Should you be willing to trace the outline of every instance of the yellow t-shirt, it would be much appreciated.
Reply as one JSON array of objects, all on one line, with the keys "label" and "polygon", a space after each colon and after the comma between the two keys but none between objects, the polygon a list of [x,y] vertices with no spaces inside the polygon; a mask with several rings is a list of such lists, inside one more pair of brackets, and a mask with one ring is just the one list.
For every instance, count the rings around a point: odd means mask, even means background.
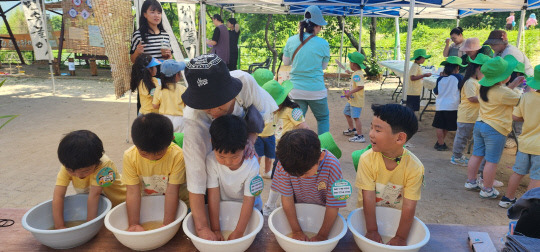
[{"label": "yellow t-shirt", "polygon": [[169,84],[170,89],[163,89],[160,87],[156,88],[156,90],[154,94],[152,103],[156,105],[160,105],[159,110],[159,114],[169,115],[176,116],[183,116],[183,109],[185,105],[181,97],[181,95],[185,92],[186,88],[185,86],[178,84]]},{"label": "yellow t-shirt", "polygon": [[296,126],[304,122],[305,120],[302,110],[299,108],[293,108],[286,107],[281,110],[280,109],[274,117],[276,127],[275,132],[276,140],[280,139],[282,135],[291,130]]},{"label": "yellow t-shirt", "polygon": [[181,184],[179,194],[180,199],[189,205],[188,197],[188,193],[186,185],[186,175],[183,151],[178,145],[171,143],[166,153],[161,159],[154,161],[142,157],[139,153],[135,145],[125,151],[123,158],[123,182],[127,185],[141,185],[141,192],[143,196],[154,195],[162,195],[166,192],[167,184]]},{"label": "yellow t-shirt", "polygon": [[488,102],[484,102],[479,95],[479,103],[480,107],[478,120],[481,120],[492,127],[501,134],[506,136],[511,132],[512,120],[512,113],[513,107],[517,105],[521,96],[504,85],[495,84],[497,85],[490,88],[487,94]]},{"label": "yellow t-shirt", "polygon": [[261,137],[268,137],[274,135],[275,129],[276,128],[274,123],[272,122],[268,122],[270,123],[266,123],[264,128],[262,132],[258,135]]},{"label": "yellow t-shirt", "polygon": [[[361,90],[352,94],[352,98],[348,100],[348,102],[351,106],[356,107],[362,108],[364,105],[364,89]],[[363,86],[364,86],[364,82],[362,77],[363,75],[362,70],[358,70],[353,73],[351,77],[350,86],[350,90],[352,90],[358,87]]]},{"label": "yellow t-shirt", "polygon": [[513,115],[524,118],[524,121],[521,134],[518,138],[519,146],[519,151],[528,154],[536,155],[540,155],[540,108],[540,93],[532,91],[523,95],[517,107],[514,108]]},{"label": "yellow t-shirt", "polygon": [[477,80],[473,78],[469,78],[464,84],[461,90],[461,101],[458,107],[457,122],[462,123],[474,123],[478,120],[479,108],[480,108],[479,103],[474,103],[469,101],[468,98],[477,96],[480,85]]},{"label": "yellow t-shirt", "polygon": [[376,197],[376,206],[383,206],[401,209],[403,202],[403,198],[414,200],[419,200],[421,196],[421,187],[424,177],[424,169],[423,165],[417,157],[409,151],[405,149],[405,154],[402,158],[399,165],[392,171],[387,170],[381,153],[369,149],[360,157],[359,166],[356,178],[356,186],[359,190],[358,197],[358,207],[363,207],[363,199],[361,190],[375,191]]},{"label": "yellow t-shirt", "polygon": [[158,110],[153,108],[152,103],[153,99],[153,95],[156,89],[160,87],[159,83],[157,79],[158,78],[153,77],[152,80],[154,84],[157,88],[155,88],[149,91],[144,84],[142,80],[141,81],[138,87],[138,91],[141,105],[139,112],[142,114],[154,113],[158,113]]},{"label": "yellow t-shirt", "polygon": [[70,180],[77,194],[82,193],[89,193],[90,187],[93,186],[102,186],[102,192],[111,202],[113,206],[115,206],[125,201],[126,197],[126,188],[122,181],[121,176],[112,160],[111,160],[104,154],[100,160],[101,162],[92,174],[82,179],[78,177],[70,175],[64,166],[62,166],[57,176],[56,185],[63,186],[69,186]]},{"label": "yellow t-shirt", "polygon": [[[407,90],[407,95],[416,96],[420,96],[422,93],[423,83],[423,79],[420,79],[415,81],[411,81],[409,77],[409,84]],[[423,74],[422,69],[420,65],[414,62],[409,71],[409,76],[418,76]]]}]

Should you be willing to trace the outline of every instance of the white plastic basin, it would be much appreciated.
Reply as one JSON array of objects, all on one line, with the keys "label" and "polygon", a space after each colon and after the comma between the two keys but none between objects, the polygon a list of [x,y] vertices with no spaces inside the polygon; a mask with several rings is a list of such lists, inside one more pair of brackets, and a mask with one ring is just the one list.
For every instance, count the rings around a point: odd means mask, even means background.
[{"label": "white plastic basin", "polygon": [[[418,251],[430,240],[430,233],[426,225],[419,219],[415,216],[413,221],[407,242],[408,246],[392,246],[376,242],[369,239],[364,236],[367,231],[365,225],[365,220],[363,210],[363,208],[359,208],[350,213],[347,219],[347,223],[349,228],[353,234],[357,246],[364,252],[370,252],[375,251],[380,252],[403,251]],[[401,216],[401,210],[385,207],[376,207],[376,214],[378,230],[381,236],[394,237],[398,227]]]},{"label": "white plastic basin", "polygon": [[[175,221],[163,227],[153,230],[138,232],[131,232],[125,231],[129,228],[127,213],[126,203],[119,204],[108,213],[105,218],[105,227],[113,233],[120,243],[131,249],[141,251],[155,249],[164,245],[174,237],[178,230],[181,222],[187,214],[187,206],[183,201],[179,200],[178,204],[178,208]],[[164,209],[165,195],[158,196],[147,196],[141,198],[140,223],[151,221],[159,221],[163,220],[164,214]]]},{"label": "white plastic basin", "polygon": [[[103,219],[112,206],[111,202],[105,196],[100,196],[98,211],[98,216],[90,221],[74,227],[57,230],[48,230],[54,226],[52,210],[52,200],[45,201],[26,212],[22,219],[22,225],[26,230],[30,231],[37,240],[47,246],[56,249],[66,249],[75,247],[84,244],[95,236],[103,226]],[[86,220],[87,216],[87,206],[88,194],[77,194],[64,197],[64,221]]]},{"label": "white plastic basin", "polygon": [[[292,231],[282,207],[281,207],[272,212],[273,213],[269,216],[268,223],[269,227],[276,237],[276,239],[283,250],[290,252],[306,251],[307,252],[321,252],[332,251],[336,246],[340,239],[346,234],[347,230],[345,219],[339,213],[331,230],[328,237],[328,240],[316,242],[309,242],[296,240],[286,236]],[[319,205],[299,203],[300,204],[295,204],[297,217],[300,225],[304,232],[308,232],[317,233],[322,225],[326,208]]]},{"label": "white plastic basin", "polygon": [[[191,212],[186,217],[183,223],[183,232],[189,237],[196,248],[202,252],[222,252],[229,251],[233,252],[240,251],[244,251],[248,249],[257,235],[263,227],[264,219],[260,211],[254,208],[252,214],[245,231],[244,236],[238,239],[227,241],[212,241],[200,238],[196,235],[195,228]],[[240,215],[240,211],[242,204],[241,202],[225,201],[220,201],[220,226],[222,231],[227,230],[231,231],[235,229]]]}]

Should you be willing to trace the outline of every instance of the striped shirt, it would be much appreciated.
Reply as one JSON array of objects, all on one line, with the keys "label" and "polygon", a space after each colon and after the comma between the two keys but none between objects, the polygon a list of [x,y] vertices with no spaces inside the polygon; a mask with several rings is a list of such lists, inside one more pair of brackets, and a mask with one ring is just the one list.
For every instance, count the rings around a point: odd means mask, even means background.
[{"label": "striped shirt", "polygon": [[[154,58],[162,60],[163,58],[161,52],[161,45],[164,40],[170,49],[171,44],[169,35],[163,30],[158,34],[153,34],[147,33],[146,36],[148,43],[144,43],[139,30],[137,30],[132,34],[130,54],[134,53],[138,45],[141,43],[146,46],[144,48],[144,53],[148,54]],[[171,52],[172,54],[172,49]]]},{"label": "striped shirt", "polygon": [[307,203],[321,205],[328,207],[341,208],[346,206],[346,200],[338,200],[333,197],[331,188],[335,181],[343,178],[339,162],[336,157],[326,150],[324,150],[325,154],[323,159],[320,163],[316,175],[304,178],[289,175],[283,168],[280,162],[278,162],[272,183],[271,189],[277,191],[282,195],[288,197],[294,196],[296,203]]}]

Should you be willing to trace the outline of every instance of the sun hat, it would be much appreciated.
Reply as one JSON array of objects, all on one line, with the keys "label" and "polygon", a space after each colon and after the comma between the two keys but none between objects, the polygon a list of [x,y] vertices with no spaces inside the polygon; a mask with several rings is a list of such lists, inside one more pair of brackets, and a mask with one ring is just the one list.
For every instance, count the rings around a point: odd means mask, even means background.
[{"label": "sun hat", "polygon": [[540,90],[540,65],[536,65],[534,69],[534,76],[532,76],[526,79],[526,84],[532,88],[538,90]]},{"label": "sun hat", "polygon": [[461,67],[465,67],[468,65],[463,65],[462,63],[462,59],[460,57],[454,56],[449,56],[445,61],[441,62],[441,64],[440,65],[453,64],[457,65]]},{"label": "sun hat", "polygon": [[178,61],[170,59],[171,60],[166,60],[162,63],[160,69],[161,73],[165,75],[167,77],[171,77],[181,71],[185,69],[186,65],[184,61]]},{"label": "sun hat", "polygon": [[186,105],[192,108],[201,110],[219,107],[235,98],[240,92],[243,86],[242,82],[238,79],[231,76],[226,64],[221,58],[214,54],[205,54],[192,59],[186,64],[185,75],[188,86],[186,90],[182,95],[182,99]]},{"label": "sun hat", "polygon": [[152,57],[151,61],[149,63],[145,68],[149,68],[160,65],[161,63],[160,61],[155,58]]},{"label": "sun hat", "polygon": [[506,32],[502,30],[495,30],[491,32],[490,33],[487,40],[484,43],[484,45],[492,45],[503,44],[507,44],[507,42],[505,39],[506,35],[505,37]]},{"label": "sun hat", "polygon": [[486,63],[487,61],[491,59],[492,58],[482,53],[478,53],[475,59],[473,61],[468,55],[468,61],[469,63],[473,63],[478,65],[482,65]]},{"label": "sun hat", "polygon": [[514,72],[521,73],[525,75],[526,77],[525,71],[525,67],[524,63],[520,62],[518,62],[514,70],[512,71]]},{"label": "sun hat", "polygon": [[372,146],[370,143],[366,148],[359,150],[354,151],[351,155],[352,155],[353,164],[355,169],[356,172],[358,168],[358,166],[359,160],[362,154],[373,147]]},{"label": "sun hat", "polygon": [[[306,9],[304,15],[305,20],[309,22],[312,22],[317,25],[322,26],[327,25],[327,23],[324,19],[321,11],[317,6],[313,5],[312,5],[307,8]],[[309,13],[310,14],[310,18],[309,18],[305,16]]]},{"label": "sun hat", "polygon": [[419,57],[421,57],[419,56],[426,58],[424,59],[428,59],[432,56],[427,54],[425,49],[416,49],[413,54],[413,56],[411,60],[415,60]]},{"label": "sun hat", "polygon": [[504,80],[510,76],[517,65],[517,61],[514,57],[510,55],[512,57],[507,57],[507,59],[504,59],[498,56],[489,60],[481,67],[481,71],[485,76],[479,82],[479,84],[486,87],[490,87]]},{"label": "sun hat", "polygon": [[262,87],[264,84],[273,79],[274,79],[274,74],[270,70],[262,68],[258,68],[253,74],[252,72],[252,75],[258,84],[258,85]]},{"label": "sun hat", "polygon": [[181,148],[183,148],[183,145],[184,133],[179,132],[175,132],[174,135],[174,137],[173,142],[179,146]]},{"label": "sun hat", "polygon": [[354,63],[358,64],[361,68],[361,69],[365,69],[366,67],[363,63],[364,59],[365,61],[365,56],[359,52],[355,51],[357,52],[349,53],[348,56],[349,60]]},{"label": "sun hat", "polygon": [[280,85],[278,81],[272,79],[263,85],[262,88],[266,90],[272,97],[276,102],[278,106],[284,101],[293,87],[293,83],[289,80],[284,81],[281,85]]},{"label": "sun hat", "polygon": [[476,51],[480,49],[481,49],[481,47],[479,39],[475,37],[471,38],[469,38],[464,41],[462,46],[458,49],[461,51],[465,51],[463,52],[470,51]]},{"label": "sun hat", "polygon": [[342,155],[342,153],[341,151],[334,140],[330,132],[326,132],[318,136],[319,139],[321,144],[321,148],[330,151],[335,157],[339,159]]}]

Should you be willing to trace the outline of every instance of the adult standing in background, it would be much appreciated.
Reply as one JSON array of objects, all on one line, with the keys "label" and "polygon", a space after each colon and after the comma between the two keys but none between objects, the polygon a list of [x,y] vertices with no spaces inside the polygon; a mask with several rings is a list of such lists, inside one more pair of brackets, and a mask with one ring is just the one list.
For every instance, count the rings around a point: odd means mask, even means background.
[{"label": "adult standing in background", "polygon": [[237,70],[238,54],[238,45],[240,32],[240,28],[235,18],[229,18],[227,22],[227,28],[229,28],[229,37],[230,55],[228,67],[230,71]]},{"label": "adult standing in background", "polygon": [[511,55],[515,57],[517,61],[523,63],[525,66],[525,73],[527,76],[531,76],[534,74],[534,70],[529,60],[523,52],[516,47],[512,45],[508,44],[507,33],[503,30],[495,30],[490,33],[488,39],[484,43],[484,45],[490,45],[494,52],[494,57],[499,56],[503,58],[507,55]]},{"label": "adult standing in background", "polygon": [[154,58],[162,60],[172,59],[172,52],[170,49],[170,37],[164,29],[162,23],[162,8],[160,4],[157,0],[145,0],[141,8],[141,15],[139,18],[139,29],[134,32],[132,36],[130,53],[132,63],[134,63],[136,58],[141,54],[144,53],[148,54]]},{"label": "adult standing in background", "polygon": [[229,34],[227,29],[223,23],[222,17],[218,14],[214,14],[212,18],[213,23],[215,26],[214,32],[211,40],[207,40],[208,45],[212,46],[211,54],[216,54],[227,64],[229,63],[230,55],[229,38]]},{"label": "adult standing in background", "polygon": [[[445,42],[446,43],[445,47],[443,51],[443,55],[444,57],[455,56],[460,57],[464,54],[460,49],[464,41],[463,34],[463,30],[461,27],[457,27],[453,29],[452,29],[450,33],[450,38],[447,38]],[[454,43],[450,44],[450,42],[451,41]]]},{"label": "adult standing in background", "polygon": [[488,56],[492,58],[493,56],[493,51],[490,46],[486,45],[481,46],[480,43],[479,39],[475,37],[473,37],[465,40],[459,50],[463,52],[465,52],[464,53],[461,58],[462,58],[462,62],[467,63],[469,62],[468,59],[470,56],[470,59],[475,60],[477,55],[481,53]]},{"label": "adult standing in background", "polygon": [[509,17],[506,18],[506,27],[505,25],[506,30],[512,30],[515,22],[515,13],[513,12],[511,12]]},{"label": "adult standing in background", "polygon": [[304,15],[304,20],[300,21],[299,33],[289,38],[283,50],[283,65],[293,65],[290,74],[290,79],[294,86],[289,95],[300,107],[305,115],[309,105],[317,121],[319,135],[329,131],[329,112],[327,98],[327,91],[324,81],[323,70],[327,68],[330,57],[330,52],[329,43],[324,39],[317,36],[327,22],[325,21],[319,8],[312,5],[307,8]]}]

